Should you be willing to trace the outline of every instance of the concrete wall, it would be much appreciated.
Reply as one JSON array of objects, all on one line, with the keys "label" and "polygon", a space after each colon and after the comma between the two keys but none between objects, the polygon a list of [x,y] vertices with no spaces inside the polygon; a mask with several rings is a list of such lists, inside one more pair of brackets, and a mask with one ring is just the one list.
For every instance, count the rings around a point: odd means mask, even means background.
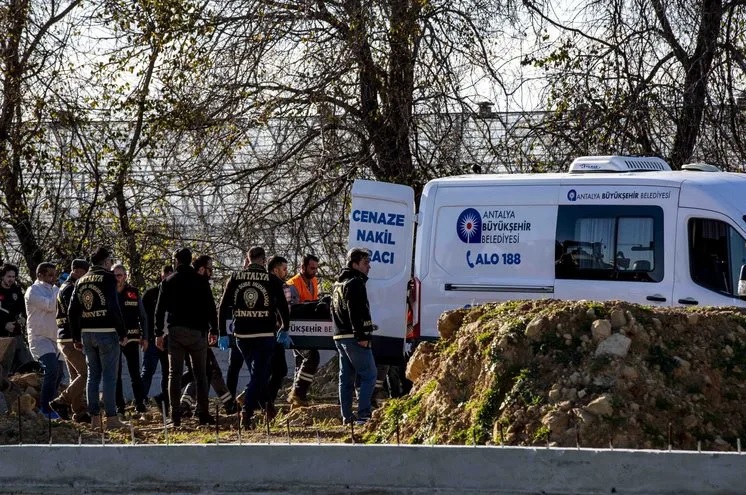
[{"label": "concrete wall", "polygon": [[149,492],[254,493],[463,493],[531,494],[674,494],[721,495],[746,494],[746,455],[731,453],[712,453],[571,449],[475,447],[374,446],[352,445],[235,445],[108,446],[0,446],[0,492],[60,494],[89,492],[144,493]]}]

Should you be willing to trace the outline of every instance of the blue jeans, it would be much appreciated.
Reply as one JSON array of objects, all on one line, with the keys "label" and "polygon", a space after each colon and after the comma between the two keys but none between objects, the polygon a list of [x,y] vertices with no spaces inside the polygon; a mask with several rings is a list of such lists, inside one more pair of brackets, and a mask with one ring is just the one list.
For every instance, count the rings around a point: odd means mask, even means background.
[{"label": "blue jeans", "polygon": [[232,336],[230,337],[229,362],[226,374],[226,384],[230,392],[234,398],[236,397],[240,371],[243,366],[244,359],[236,343],[236,338]]},{"label": "blue jeans", "polygon": [[236,338],[237,345],[243,357],[249,371],[250,377],[245,390],[243,410],[250,417],[259,406],[259,401],[268,381],[269,375],[270,363],[274,352],[275,342],[275,337],[259,337],[257,338]]},{"label": "blue jeans", "polygon": [[105,413],[107,417],[117,416],[115,395],[116,391],[117,374],[119,365],[121,351],[119,337],[115,330],[109,332],[102,333],[94,332],[82,332],[82,340],[88,368],[87,393],[88,412],[92,416],[100,416],[99,391],[100,384],[103,380],[103,396]]},{"label": "blue jeans", "polygon": [[51,410],[48,403],[53,400],[56,396],[57,391],[63,375],[62,362],[58,360],[58,355],[55,353],[49,353],[42,355],[39,359],[43,372],[40,399],[40,408],[43,413],[49,413]]},{"label": "blue jeans", "polygon": [[[154,342],[150,342],[146,350],[143,355],[143,360],[141,376],[145,398],[149,397],[153,377],[159,363],[161,366],[161,376],[160,391],[154,396],[159,396],[166,401],[168,407],[168,380],[169,372],[168,353],[157,348]],[[164,343],[166,350],[168,347],[168,336],[166,336]]]},{"label": "blue jeans", "polygon": [[361,346],[353,337],[334,341],[339,353],[339,396],[343,421],[349,421],[353,420],[352,406],[356,375],[360,377],[360,389],[358,403],[358,419],[367,419],[371,417],[371,401],[375,386],[377,371],[372,349]]}]

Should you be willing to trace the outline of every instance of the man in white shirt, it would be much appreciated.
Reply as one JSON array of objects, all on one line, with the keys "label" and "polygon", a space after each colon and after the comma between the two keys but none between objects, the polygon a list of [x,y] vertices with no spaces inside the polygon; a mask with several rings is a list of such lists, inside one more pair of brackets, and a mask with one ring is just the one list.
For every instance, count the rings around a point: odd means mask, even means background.
[{"label": "man in white shirt", "polygon": [[57,279],[57,271],[54,264],[45,262],[38,265],[36,272],[36,281],[27,290],[25,294],[25,300],[27,315],[27,328],[30,350],[34,358],[40,362],[43,369],[43,373],[40,400],[40,410],[45,417],[52,419],[60,419],[59,415],[50,408],[49,402],[54,399],[62,377],[63,369],[63,363],[59,359],[57,344],[56,301],[59,288],[53,284]]}]

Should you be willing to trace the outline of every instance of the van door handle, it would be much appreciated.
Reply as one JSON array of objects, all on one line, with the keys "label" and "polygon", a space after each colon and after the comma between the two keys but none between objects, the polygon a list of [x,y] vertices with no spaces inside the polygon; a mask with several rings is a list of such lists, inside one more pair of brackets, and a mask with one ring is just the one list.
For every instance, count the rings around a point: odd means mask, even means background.
[{"label": "van door handle", "polygon": [[657,294],[653,294],[655,295],[650,295],[645,298],[649,301],[660,302],[664,302],[667,300],[664,296]]},{"label": "van door handle", "polygon": [[686,305],[697,305],[698,303],[698,301],[690,297],[687,298],[678,300],[678,303]]}]

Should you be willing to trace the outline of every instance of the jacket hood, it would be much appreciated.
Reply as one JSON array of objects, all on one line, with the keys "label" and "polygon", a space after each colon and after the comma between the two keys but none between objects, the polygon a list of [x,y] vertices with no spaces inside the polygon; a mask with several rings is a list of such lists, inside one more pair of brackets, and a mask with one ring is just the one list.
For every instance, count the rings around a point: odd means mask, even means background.
[{"label": "jacket hood", "polygon": [[368,276],[358,270],[349,267],[344,269],[343,269],[339,276],[337,280],[341,282],[357,277],[358,278],[362,278],[363,282],[367,282]]}]

